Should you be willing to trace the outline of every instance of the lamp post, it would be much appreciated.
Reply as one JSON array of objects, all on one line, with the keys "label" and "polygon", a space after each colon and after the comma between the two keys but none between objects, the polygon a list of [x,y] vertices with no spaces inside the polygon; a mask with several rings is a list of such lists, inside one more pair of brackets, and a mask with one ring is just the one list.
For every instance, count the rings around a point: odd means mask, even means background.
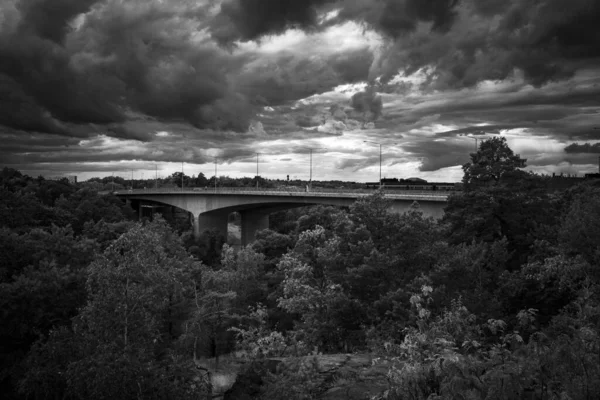
[{"label": "lamp post", "polygon": [[256,187],[258,190],[259,186],[259,154],[261,154],[257,152],[256,155]]},{"label": "lamp post", "polygon": [[478,147],[478,138],[468,136],[472,139],[475,140],[475,150],[477,153]]},{"label": "lamp post", "polygon": [[477,153],[478,149],[478,140],[480,139],[484,140],[488,138],[487,137],[483,137],[479,138],[470,136],[467,136],[467,137],[472,139],[475,140],[475,150]]},{"label": "lamp post", "polygon": [[371,141],[364,141],[362,142],[375,144],[379,146],[379,183],[380,189],[382,186],[381,176],[382,166],[382,144],[377,142]]},{"label": "lamp post", "polygon": [[215,194],[217,191],[217,164],[218,160],[219,159],[215,158],[215,173],[214,188]]},{"label": "lamp post", "polygon": [[316,150],[321,150],[324,148],[311,148],[305,147],[307,148],[304,148],[309,150],[309,187],[312,188],[312,159],[313,151]]}]

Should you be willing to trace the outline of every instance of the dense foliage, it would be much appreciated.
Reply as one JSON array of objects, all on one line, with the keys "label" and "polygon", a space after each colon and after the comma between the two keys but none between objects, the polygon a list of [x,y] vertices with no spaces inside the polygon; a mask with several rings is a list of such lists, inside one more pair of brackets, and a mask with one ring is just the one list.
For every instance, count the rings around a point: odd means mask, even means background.
[{"label": "dense foliage", "polygon": [[[13,170],[3,169],[0,184],[0,300],[2,307],[0,380],[5,398],[197,398],[210,394],[210,383],[195,369],[199,359],[235,353],[246,360],[328,353],[368,352],[392,365],[385,398],[392,399],[594,399],[600,396],[600,184],[592,180],[562,191],[548,190],[548,179],[523,171],[526,162],[510,150],[503,139],[485,140],[464,168],[464,192],[452,194],[442,221],[423,217],[417,204],[406,214],[393,214],[381,191],[360,200],[347,209],[320,206],[273,213],[269,230],[260,231],[252,245],[238,250],[226,245],[203,263],[189,232],[180,234],[159,217],[152,221],[131,222],[132,210],[110,195],[99,196],[90,182],[78,185],[27,177]],[[299,369],[266,378],[261,397],[313,398],[319,394],[312,369]]]}]

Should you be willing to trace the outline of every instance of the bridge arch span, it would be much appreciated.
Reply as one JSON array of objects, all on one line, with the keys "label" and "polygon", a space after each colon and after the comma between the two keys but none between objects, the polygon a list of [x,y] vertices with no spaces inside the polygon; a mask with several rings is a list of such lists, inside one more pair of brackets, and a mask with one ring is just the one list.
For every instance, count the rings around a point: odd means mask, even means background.
[{"label": "bridge arch span", "polygon": [[[338,193],[315,193],[273,192],[269,193],[255,192],[233,192],[175,191],[163,192],[159,191],[147,192],[117,192],[117,196],[142,203],[144,202],[164,204],[182,209],[192,214],[195,237],[199,238],[202,230],[215,229],[226,234],[228,217],[231,212],[239,212],[242,217],[242,245],[250,244],[258,230],[268,228],[269,214],[276,211],[306,206],[325,205],[347,207],[366,194]],[[443,214],[446,198],[439,196],[424,196],[420,198],[413,195],[408,195],[403,198],[390,196],[392,200],[392,211],[401,213],[408,210],[414,201],[418,201],[421,209],[425,215],[439,217]]]}]

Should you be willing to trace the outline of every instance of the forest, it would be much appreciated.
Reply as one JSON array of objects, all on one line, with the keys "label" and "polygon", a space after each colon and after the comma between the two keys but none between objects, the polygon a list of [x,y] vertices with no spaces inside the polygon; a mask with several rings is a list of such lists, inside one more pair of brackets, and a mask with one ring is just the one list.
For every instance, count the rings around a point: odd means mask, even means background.
[{"label": "forest", "polygon": [[[416,202],[408,213],[392,214],[383,192],[377,191],[346,209],[318,206],[283,211],[271,216],[270,228],[259,232],[254,243],[238,250],[214,239],[215,250],[208,256],[199,253],[191,232],[162,218],[138,221],[129,205],[85,182],[79,184],[30,177],[7,167],[0,173],[0,390],[3,399],[210,399],[210,382],[198,378],[197,359],[236,355],[250,364],[271,357],[303,357],[317,354],[368,353],[388,362],[388,387],[380,399],[600,399],[600,180],[589,179],[560,190],[552,188],[551,178],[523,171],[527,161],[514,154],[502,137],[483,141],[464,166],[463,191],[450,194],[443,219],[424,218]],[[310,376],[289,370],[265,381],[259,398],[313,399],[320,395]],[[111,181],[96,180],[99,187]]]}]

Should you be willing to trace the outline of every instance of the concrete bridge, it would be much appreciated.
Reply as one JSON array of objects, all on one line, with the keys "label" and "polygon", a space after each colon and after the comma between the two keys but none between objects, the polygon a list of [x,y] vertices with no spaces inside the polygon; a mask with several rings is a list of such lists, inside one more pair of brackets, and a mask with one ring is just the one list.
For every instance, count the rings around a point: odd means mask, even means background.
[{"label": "concrete bridge", "polygon": [[[130,202],[133,208],[138,210],[141,217],[143,208],[155,205],[164,205],[176,207],[189,212],[193,219],[194,234],[197,239],[204,230],[214,229],[226,235],[229,214],[238,211],[241,215],[241,237],[242,245],[246,245],[254,240],[256,232],[269,227],[269,213],[297,207],[317,205],[349,206],[358,199],[373,194],[372,190],[313,189],[307,192],[298,190],[235,188],[201,189],[174,189],[145,189],[116,191],[115,195]],[[408,211],[413,203],[417,201],[421,210],[425,216],[442,217],[449,192],[413,191],[396,192],[384,193],[386,198],[391,200],[391,211],[399,213]]]}]

